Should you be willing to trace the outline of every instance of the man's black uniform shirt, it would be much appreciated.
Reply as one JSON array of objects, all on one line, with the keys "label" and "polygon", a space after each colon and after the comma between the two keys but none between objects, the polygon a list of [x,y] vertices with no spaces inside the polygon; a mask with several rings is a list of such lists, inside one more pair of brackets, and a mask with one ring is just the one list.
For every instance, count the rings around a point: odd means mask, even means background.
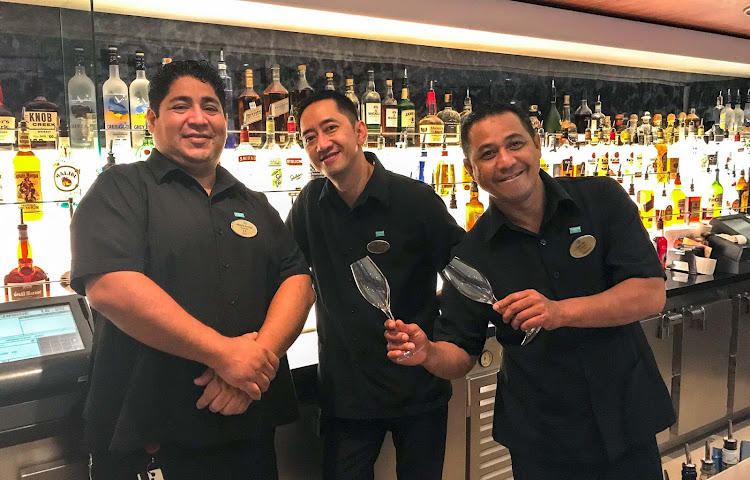
[{"label": "man's black uniform shirt", "polygon": [[[499,374],[493,433],[497,441],[520,453],[537,454],[551,461],[596,462],[617,458],[630,446],[643,442],[675,421],[671,401],[639,323],[607,328],[561,328],[550,331],[542,330],[530,344],[519,346],[524,333],[508,326],[490,306],[473,302],[460,295],[451,285],[443,288],[443,311],[435,326],[435,339],[453,342],[472,355],[481,354],[489,321],[497,325],[497,337],[503,346],[503,368]],[[593,295],[604,291],[629,278],[663,277],[664,273],[638,215],[637,208],[620,185],[610,178],[552,178],[540,170],[546,193],[546,205],[540,232],[536,234],[515,226],[492,204],[453,253],[488,276],[498,300],[515,291],[534,289],[553,300]],[[596,240],[595,248],[586,257],[574,258],[569,251],[575,238],[591,234]]]},{"label": "man's black uniform shirt", "polygon": [[[195,318],[226,336],[237,336],[260,329],[275,291],[286,278],[299,274],[310,274],[307,263],[278,215],[262,194],[249,190],[222,167],[217,167],[215,184],[209,196],[200,184],[155,149],[147,161],[116,166],[102,173],[81,202],[72,220],[72,286],[78,293],[85,294],[85,277],[119,271],[143,272]],[[296,402],[289,369],[284,357],[270,389],[241,416],[224,416],[195,408],[203,389],[192,384],[206,366],[158,351],[131,338],[95,311],[95,345],[91,385],[85,410],[87,447],[93,451],[133,451],[151,442],[174,443],[186,446],[214,445],[254,437],[262,417],[276,423],[292,419],[296,414]],[[231,230],[233,220],[244,219],[256,225],[258,234],[248,239]]]},{"label": "man's black uniform shirt", "polygon": [[[319,345],[319,371],[321,406],[324,414],[345,418],[383,418],[421,413],[446,404],[450,396],[450,383],[434,376],[421,367],[404,367],[388,360],[384,330],[385,315],[366,301],[358,291],[349,265],[368,254],[383,272],[390,284],[391,310],[396,318],[417,323],[430,335],[438,312],[436,296],[436,273],[448,263],[451,248],[463,237],[464,232],[449,214],[443,202],[427,184],[386,171],[374,155],[367,151],[366,156],[375,168],[364,190],[350,210],[328,179],[314,180],[304,188],[295,203],[286,222],[312,267],[317,296],[316,310]],[[390,248],[383,253],[368,252],[368,243],[378,240],[388,241]]]}]

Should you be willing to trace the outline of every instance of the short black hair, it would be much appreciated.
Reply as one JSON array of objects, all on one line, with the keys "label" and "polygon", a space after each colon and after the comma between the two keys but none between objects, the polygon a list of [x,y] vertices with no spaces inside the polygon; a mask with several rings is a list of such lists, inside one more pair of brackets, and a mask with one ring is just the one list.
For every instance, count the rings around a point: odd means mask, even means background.
[{"label": "short black hair", "polygon": [[205,60],[198,61],[192,60],[177,60],[162,66],[158,73],[151,78],[149,85],[149,99],[150,107],[158,118],[160,104],[165,99],[172,84],[178,79],[185,76],[189,76],[206,83],[212,86],[220,102],[222,110],[224,113],[226,98],[224,87],[224,83],[217,69],[212,66]]},{"label": "short black hair", "polygon": [[300,102],[297,108],[297,121],[301,123],[301,118],[304,110],[314,103],[325,100],[333,100],[335,103],[339,112],[346,116],[350,121],[352,126],[358,121],[359,117],[357,110],[353,102],[344,95],[336,91],[330,90],[324,90],[319,92],[314,93]]},{"label": "short black hair", "polygon": [[474,111],[466,117],[464,122],[461,127],[461,146],[466,158],[469,159],[469,133],[472,127],[478,122],[488,117],[509,112],[517,116],[525,129],[533,139],[537,134],[529,118],[528,114],[517,105],[504,102],[481,107]]}]

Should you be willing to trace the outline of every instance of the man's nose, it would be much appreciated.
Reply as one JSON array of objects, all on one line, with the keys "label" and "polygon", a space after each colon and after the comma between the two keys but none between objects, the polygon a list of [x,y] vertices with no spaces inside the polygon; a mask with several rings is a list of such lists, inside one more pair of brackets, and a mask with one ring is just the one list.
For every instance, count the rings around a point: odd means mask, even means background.
[{"label": "man's nose", "polygon": [[325,151],[330,148],[332,144],[331,139],[326,134],[321,132],[318,136],[316,140],[317,151]]},{"label": "man's nose", "polygon": [[188,122],[192,125],[204,125],[208,123],[206,116],[206,114],[200,105],[194,105],[189,109],[188,114]]},{"label": "man's nose", "polygon": [[514,166],[516,162],[515,158],[510,151],[504,148],[500,148],[497,155],[495,159],[496,168],[500,170],[504,170]]}]

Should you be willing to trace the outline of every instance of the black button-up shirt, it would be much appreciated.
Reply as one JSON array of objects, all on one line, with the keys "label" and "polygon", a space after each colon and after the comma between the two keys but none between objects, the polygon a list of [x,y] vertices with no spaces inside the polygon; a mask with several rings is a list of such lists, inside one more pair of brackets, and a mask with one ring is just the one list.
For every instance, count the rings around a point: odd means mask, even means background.
[{"label": "black button-up shirt", "polygon": [[[385,315],[366,301],[358,291],[349,265],[368,254],[383,272],[390,285],[391,309],[396,318],[418,323],[430,337],[438,310],[436,295],[436,273],[449,261],[451,249],[465,234],[449,214],[443,202],[427,184],[386,171],[374,155],[367,151],[366,156],[375,168],[364,190],[350,210],[328,179],[314,180],[303,189],[290,212],[286,222],[312,267],[317,297],[316,309],[319,346],[319,366],[321,406],[324,414],[346,418],[381,418],[415,414],[446,404],[450,396],[450,383],[434,376],[421,367],[404,367],[388,360],[384,330]],[[379,254],[369,252],[366,245],[375,240],[387,241],[391,248]]]},{"label": "black button-up shirt", "polygon": [[[551,331],[541,331],[529,345],[519,346],[524,332],[510,328],[490,306],[473,302],[460,295],[451,285],[443,288],[443,314],[435,325],[435,339],[453,342],[474,356],[481,353],[488,322],[496,323],[498,340],[503,344],[503,368],[499,374],[493,433],[496,440],[511,449],[553,460],[573,462],[596,462],[617,458],[631,445],[642,442],[674,422],[674,414],[669,396],[639,323],[607,328],[561,328]],[[610,178],[552,178],[540,171],[546,194],[546,206],[539,234],[533,233],[512,224],[493,203],[453,253],[488,276],[498,300],[515,291],[534,289],[553,300],[593,295],[604,291],[629,278],[664,277],[664,272],[641,222],[635,205],[620,185]],[[597,239],[593,251],[581,258],[574,258],[569,251],[573,242],[586,234]]]},{"label": "black button-up shirt", "polygon": [[[101,174],[81,202],[72,220],[72,286],[79,294],[85,294],[85,277],[117,271],[143,272],[195,318],[224,335],[237,336],[260,329],[275,292],[284,280],[296,274],[310,274],[308,265],[279,216],[262,194],[249,190],[222,167],[217,167],[215,184],[209,196],[200,184],[155,149],[147,161],[115,166]],[[192,383],[205,369],[204,365],[157,351],[129,337],[99,313],[95,312],[95,345],[91,385],[85,410],[87,446],[94,451],[139,449],[149,442],[175,443],[187,446],[213,445],[254,436],[263,416],[275,424],[296,417],[296,405],[290,372],[285,357],[268,392],[243,415],[227,417],[194,407],[203,390]],[[249,239],[231,230],[232,221],[243,218],[257,226],[257,235]]]}]

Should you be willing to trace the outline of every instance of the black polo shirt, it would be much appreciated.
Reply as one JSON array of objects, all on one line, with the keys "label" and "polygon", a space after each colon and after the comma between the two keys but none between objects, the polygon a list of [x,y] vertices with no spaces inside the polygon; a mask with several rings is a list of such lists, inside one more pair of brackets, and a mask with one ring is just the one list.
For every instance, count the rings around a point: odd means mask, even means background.
[{"label": "black polo shirt", "polygon": [[[289,232],[264,195],[249,190],[222,167],[217,167],[215,184],[209,196],[198,182],[155,149],[147,161],[115,166],[102,173],[80,203],[71,224],[72,264],[72,286],[79,294],[85,294],[85,277],[117,271],[138,271],[149,277],[195,318],[226,336],[237,336],[260,329],[271,301],[280,284],[290,276],[309,273],[309,268]],[[268,392],[241,416],[224,416],[194,407],[203,390],[192,383],[205,369],[204,365],[157,351],[129,337],[99,313],[95,312],[95,339],[90,391],[86,403],[86,445],[93,451],[141,449],[148,442],[174,443],[186,446],[214,445],[254,437],[263,415],[275,424],[296,417],[296,402],[289,369],[285,357]],[[240,217],[255,224],[258,234],[251,238],[240,237],[229,226]]]},{"label": "black polo shirt", "polygon": [[[675,422],[671,401],[639,323],[607,328],[561,328],[551,331],[542,330],[529,345],[519,346],[524,333],[507,326],[490,306],[473,302],[460,295],[451,285],[443,288],[443,314],[436,322],[435,339],[453,342],[474,356],[481,353],[488,322],[497,324],[497,337],[503,346],[503,369],[498,376],[493,435],[496,440],[513,450],[561,462],[596,462],[617,458],[631,445],[641,443]],[[629,278],[663,277],[664,273],[634,204],[620,185],[611,179],[594,177],[553,179],[540,170],[546,194],[546,205],[540,232],[536,234],[513,225],[493,203],[453,253],[488,276],[498,300],[515,291],[534,289],[553,300],[592,295],[602,292]],[[575,238],[590,234],[597,240],[593,252],[582,258],[573,258],[569,250]]]},{"label": "black polo shirt", "polygon": [[[373,153],[365,152],[366,158],[375,165],[372,176],[351,209],[343,201],[330,181],[323,178],[312,181],[303,189],[290,212],[286,222],[312,267],[317,296],[316,310],[319,345],[320,402],[324,414],[345,418],[383,418],[417,414],[446,404],[450,396],[450,382],[434,376],[421,367],[406,367],[388,360],[384,330],[385,315],[366,301],[358,291],[349,264],[369,254],[390,282],[392,314],[406,322],[417,322],[430,337],[438,310],[436,295],[436,273],[448,263],[451,249],[465,234],[448,212],[442,199],[426,184],[385,170]],[[366,245],[375,240],[386,240],[391,248],[379,254],[369,252]]]}]

